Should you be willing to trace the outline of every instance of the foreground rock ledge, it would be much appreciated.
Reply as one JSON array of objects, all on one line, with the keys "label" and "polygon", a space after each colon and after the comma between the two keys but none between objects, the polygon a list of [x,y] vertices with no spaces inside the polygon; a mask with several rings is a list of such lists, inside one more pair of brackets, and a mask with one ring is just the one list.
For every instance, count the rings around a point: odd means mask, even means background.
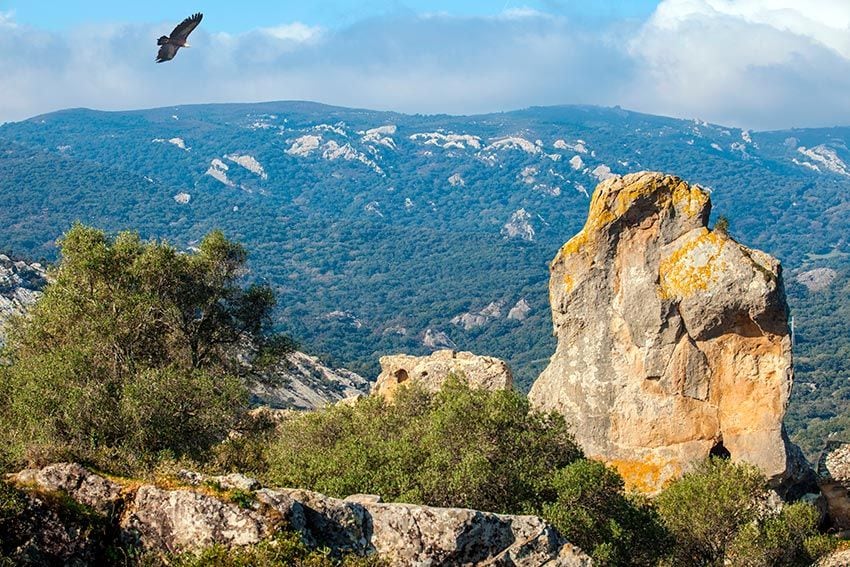
[{"label": "foreground rock ledge", "polygon": [[530,397],[536,408],[561,412],[571,424],[578,441],[589,456],[615,465],[630,487],[652,494],[712,452],[756,465],[777,485],[796,472],[798,450],[788,442],[781,425],[792,384],[792,354],[780,263],[768,254],[740,245],[723,232],[707,228],[710,209],[709,192],[673,176],[644,172],[604,181],[594,191],[585,228],[563,246],[551,264],[550,296],[557,347],[549,365],[531,388]]},{"label": "foreground rock ledge", "polygon": [[[210,478],[194,473],[184,473],[186,487],[177,489],[112,481],[93,473],[78,464],[62,463],[40,469],[26,470],[9,477],[12,482],[30,490],[59,491],[103,514],[113,522],[126,542],[165,552],[195,550],[215,544],[234,546],[256,544],[282,526],[297,531],[308,545],[327,547],[335,551],[367,555],[376,553],[391,565],[464,565],[582,567],[592,565],[589,557],[562,539],[552,527],[538,517],[502,515],[472,510],[383,503],[376,496],[360,495],[341,500],[304,490],[262,488],[256,481],[238,474]],[[60,547],[42,552],[63,561],[73,558],[61,556],[63,550],[71,552],[80,547],[66,543]],[[241,490],[240,504],[229,501],[226,490]]]}]

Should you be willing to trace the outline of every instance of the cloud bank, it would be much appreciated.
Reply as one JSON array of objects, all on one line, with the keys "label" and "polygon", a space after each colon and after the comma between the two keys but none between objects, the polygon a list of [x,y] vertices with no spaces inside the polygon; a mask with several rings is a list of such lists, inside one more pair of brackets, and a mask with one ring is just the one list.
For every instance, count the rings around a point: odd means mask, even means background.
[{"label": "cloud bank", "polygon": [[699,118],[737,126],[762,129],[850,123],[850,4],[842,0],[808,0],[805,4],[789,0],[663,0],[648,21],[610,21],[602,27],[519,7],[493,17],[462,18],[443,14],[398,13],[333,30],[287,21],[242,34],[208,33],[202,27],[192,35],[192,49],[182,51],[172,63],[154,65],[155,40],[170,23],[80,27],[65,33],[52,33],[17,24],[12,14],[0,13],[0,121],[21,119],[56,109],[80,106],[113,110],[194,103],[275,100],[313,100],[333,104],[416,113],[474,113],[553,104],[618,105],[652,113]]}]

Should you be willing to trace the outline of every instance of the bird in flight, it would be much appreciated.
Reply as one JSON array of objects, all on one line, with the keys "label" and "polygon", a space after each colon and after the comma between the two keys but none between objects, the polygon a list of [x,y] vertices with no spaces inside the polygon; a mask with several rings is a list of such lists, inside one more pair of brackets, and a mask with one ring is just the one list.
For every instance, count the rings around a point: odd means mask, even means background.
[{"label": "bird in flight", "polygon": [[179,24],[174,29],[169,36],[163,36],[159,38],[157,43],[160,47],[156,60],[157,63],[169,61],[174,58],[180,47],[190,47],[187,42],[188,36],[200,23],[203,17],[203,13],[197,13],[185,19]]}]

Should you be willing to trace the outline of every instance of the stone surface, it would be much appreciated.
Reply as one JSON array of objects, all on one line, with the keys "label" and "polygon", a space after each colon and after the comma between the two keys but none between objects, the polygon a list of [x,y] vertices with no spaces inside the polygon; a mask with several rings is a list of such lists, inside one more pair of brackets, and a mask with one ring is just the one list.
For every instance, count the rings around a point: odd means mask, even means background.
[{"label": "stone surface", "polygon": [[840,531],[850,530],[850,443],[839,441],[830,441],[823,450],[817,464],[817,483],[826,501],[829,518],[834,528]]},{"label": "stone surface", "polygon": [[380,362],[382,371],[372,389],[372,394],[392,399],[399,385],[412,379],[430,391],[438,392],[450,374],[464,377],[471,386],[491,390],[512,389],[513,379],[509,366],[503,361],[494,357],[480,356],[467,352],[458,352],[451,350],[439,350],[428,356],[393,355],[381,357]]},{"label": "stone surface", "polygon": [[566,418],[587,455],[615,465],[630,487],[652,494],[714,450],[757,466],[777,485],[786,479],[794,469],[782,423],[792,383],[791,344],[780,264],[767,254],[741,245],[724,233],[707,228],[710,209],[709,192],[673,176],[644,172],[604,181],[595,189],[585,227],[561,248],[551,265],[550,296],[557,347],[549,365],[534,384],[529,396],[536,408],[561,412]]},{"label": "stone surface", "polygon": [[795,280],[799,283],[807,288],[811,292],[817,292],[828,288],[838,275],[835,269],[829,268],[818,268],[800,273],[796,276]]},{"label": "stone surface", "polygon": [[190,490],[164,490],[148,484],[138,488],[130,505],[129,512],[121,524],[127,538],[149,549],[159,549],[175,551],[208,547],[214,544],[221,544],[226,546],[255,544],[271,534],[272,528],[266,518],[254,510],[244,509],[234,503],[225,502],[217,498]]},{"label": "stone surface", "polygon": [[93,473],[76,463],[58,463],[39,469],[27,469],[9,477],[16,484],[25,486],[29,485],[38,487],[42,490],[63,492],[77,501],[107,516],[115,516],[119,514],[123,505],[122,489],[120,485]]},{"label": "stone surface", "polygon": [[[204,481],[224,478],[184,472],[179,477],[197,483],[197,487],[166,489],[150,485],[135,486],[131,483],[125,488],[126,508],[122,516],[114,519],[125,540],[147,549],[172,552],[197,549],[213,545],[236,546],[256,543],[283,526],[299,531],[307,545],[363,555],[377,554],[393,566],[429,565],[558,566],[590,566],[591,562],[588,556],[562,539],[550,525],[538,517],[503,515],[464,509],[435,508],[415,505],[382,503],[375,495],[358,495],[342,500],[305,490],[260,488],[258,483],[246,477],[232,480],[234,485],[248,487],[251,498],[238,504],[228,500],[227,495],[203,491]],[[26,489],[63,490],[73,497],[77,481],[68,479],[84,477],[89,485],[103,485],[111,482],[74,465],[61,465],[60,469],[25,471]],[[75,542],[59,522],[53,531],[67,554],[80,553],[82,542]],[[48,545],[39,541],[40,549]],[[59,475],[57,470],[70,471]]]},{"label": "stone surface", "polygon": [[42,265],[37,263],[29,264],[25,262],[13,260],[6,255],[0,254],[0,346],[4,341],[4,326],[10,317],[23,314],[41,295],[41,289],[47,284],[46,273]]},{"label": "stone surface", "polygon": [[338,369],[331,368],[321,362],[318,358],[299,351],[293,351],[282,356],[268,365],[257,364],[257,348],[245,340],[234,355],[243,368],[243,378],[251,396],[251,404],[258,406],[265,406],[276,409],[312,410],[334,404],[344,399],[364,396],[369,394],[372,383],[358,374],[342,368]]},{"label": "stone surface", "polygon": [[847,567],[850,563],[850,549],[842,549],[834,552],[821,559],[816,563],[816,567]]}]

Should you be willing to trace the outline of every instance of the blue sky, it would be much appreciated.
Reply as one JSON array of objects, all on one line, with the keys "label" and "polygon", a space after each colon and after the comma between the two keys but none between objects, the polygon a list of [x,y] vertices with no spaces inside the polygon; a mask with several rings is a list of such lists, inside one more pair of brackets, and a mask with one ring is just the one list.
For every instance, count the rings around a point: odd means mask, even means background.
[{"label": "blue sky", "polygon": [[191,13],[202,11],[206,16],[206,24],[210,30],[237,33],[284,22],[299,21],[309,25],[336,28],[352,24],[363,19],[395,14],[444,12],[452,15],[469,17],[498,15],[506,10],[525,8],[577,18],[588,18],[606,20],[625,18],[647,18],[658,4],[658,0],[546,0],[530,1],[508,0],[408,0],[402,1],[368,0],[148,0],[141,2],[106,0],[0,0],[0,11],[13,11],[18,22],[51,30],[61,30],[77,25],[90,23],[151,22],[180,19]]},{"label": "blue sky", "polygon": [[[846,0],[361,0],[146,0],[140,3],[111,0],[0,0],[0,121],[17,120],[58,109],[76,107],[118,110],[197,103],[302,100],[401,112],[470,114],[554,104],[596,104],[755,129],[850,125],[850,3]],[[178,21],[199,9],[206,17],[191,39],[193,49],[181,50],[174,62],[154,65],[155,38],[170,31]]]}]

